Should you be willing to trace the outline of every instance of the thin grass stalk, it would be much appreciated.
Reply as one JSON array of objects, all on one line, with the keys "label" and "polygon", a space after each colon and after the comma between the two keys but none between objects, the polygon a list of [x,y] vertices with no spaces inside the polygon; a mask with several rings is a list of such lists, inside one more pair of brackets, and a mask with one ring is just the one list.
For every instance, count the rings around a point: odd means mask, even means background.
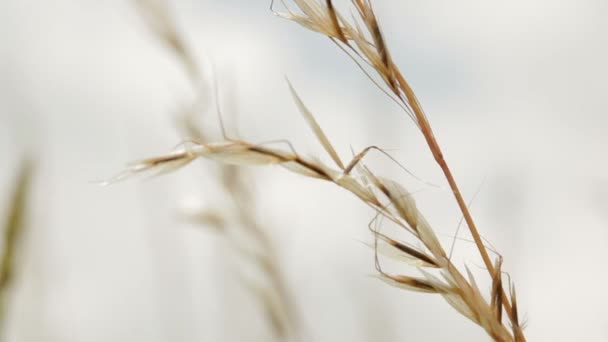
[{"label": "thin grass stalk", "polygon": [[[486,247],[483,242],[480,234],[473,219],[468,206],[444,157],[442,150],[436,138],[429,122],[415,94],[401,73],[397,70],[395,74],[400,85],[404,91],[419,124],[420,129],[435,160],[444,174],[466,223],[489,274],[493,277],[496,271],[493,264]],[[510,318],[513,314],[512,309],[508,296],[506,296],[502,285],[499,290],[503,293],[502,298],[502,302]]]}]

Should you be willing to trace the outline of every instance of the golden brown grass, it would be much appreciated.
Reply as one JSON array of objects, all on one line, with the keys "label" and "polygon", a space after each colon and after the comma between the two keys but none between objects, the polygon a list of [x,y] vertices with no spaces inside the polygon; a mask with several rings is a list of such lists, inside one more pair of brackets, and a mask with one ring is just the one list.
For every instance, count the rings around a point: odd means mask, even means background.
[{"label": "golden brown grass", "polygon": [[[283,1],[284,12],[273,12],[278,16],[295,22],[309,30],[325,36],[352,59],[377,87],[400,106],[418,128],[435,160],[442,171],[471,234],[491,280],[492,287],[486,293],[478,287],[476,278],[468,268],[459,269],[441,244],[430,224],[418,209],[411,193],[396,181],[379,176],[379,172],[363,162],[366,152],[379,148],[370,146],[357,154],[347,163],[342,160],[310,111],[288,81],[288,86],[300,112],[335,165],[329,166],[316,159],[300,155],[288,143],[285,149],[231,139],[211,143],[201,135],[169,154],[143,160],[133,164],[111,182],[134,174],[150,171],[166,172],[181,167],[198,158],[206,158],[230,165],[279,165],[295,173],[332,183],[351,193],[378,214],[369,226],[375,240],[375,260],[379,278],[392,285],[405,289],[441,295],[454,309],[481,327],[496,341],[525,341],[518,313],[517,299],[514,286],[510,281],[506,291],[502,273],[502,257],[492,260],[447,163],[427,117],[412,88],[392,58],[370,0],[351,0],[355,14],[346,16],[337,11],[331,0],[292,0],[298,11],[290,9]],[[155,31],[182,61],[194,80],[201,81],[199,70],[178,35],[166,25],[155,24]],[[383,270],[379,254],[395,258],[419,270],[420,276],[387,273]],[[379,231],[378,226],[379,218],[387,219],[408,233],[413,238],[411,242],[400,241]]]}]

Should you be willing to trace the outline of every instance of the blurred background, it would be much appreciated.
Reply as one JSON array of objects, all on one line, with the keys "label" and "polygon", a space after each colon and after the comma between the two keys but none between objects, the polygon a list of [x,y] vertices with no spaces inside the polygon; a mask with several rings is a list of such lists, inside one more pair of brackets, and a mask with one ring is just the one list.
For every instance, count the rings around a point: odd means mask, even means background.
[{"label": "blurred background", "polygon": [[[184,220],[180,213],[190,207],[216,207],[222,200],[222,190],[211,177],[212,162],[198,161],[177,172],[158,178],[128,181],[103,188],[94,183],[117,174],[127,162],[168,152],[181,140],[173,114],[192,97],[187,77],[173,55],[153,37],[130,1],[54,0],[1,0],[0,5],[0,183],[0,217],[6,217],[20,162],[27,154],[36,162],[27,215],[27,225],[21,240],[2,333],[6,341],[268,341],[271,328],[238,270],[244,264],[230,241],[211,229]],[[529,341],[608,340],[607,295],[608,223],[607,98],[605,94],[608,24],[608,2],[598,0],[432,1],[378,1],[373,1],[394,58],[419,95],[454,172],[483,234],[505,258],[504,268],[515,281]],[[171,14],[200,63],[216,73],[229,134],[253,141],[288,139],[299,152],[328,159],[297,111],[283,77],[287,74],[345,160],[350,153],[371,144],[383,147],[418,176],[434,184],[445,184],[419,132],[400,109],[385,98],[342,52],[325,39],[271,14],[266,1],[175,0],[170,3]],[[440,297],[402,291],[369,276],[375,273],[367,224],[374,213],[350,195],[332,185],[295,175],[277,167],[247,168],[258,220],[271,237],[299,322],[301,341],[407,341],[488,340],[483,331],[452,310]],[[366,162],[380,174],[401,180],[415,192],[418,205],[446,244],[451,243],[461,217],[449,192],[415,181],[386,158],[375,155]],[[457,241],[456,254],[481,276],[485,273],[469,241]],[[204,122],[221,140],[217,119],[213,116]]]}]

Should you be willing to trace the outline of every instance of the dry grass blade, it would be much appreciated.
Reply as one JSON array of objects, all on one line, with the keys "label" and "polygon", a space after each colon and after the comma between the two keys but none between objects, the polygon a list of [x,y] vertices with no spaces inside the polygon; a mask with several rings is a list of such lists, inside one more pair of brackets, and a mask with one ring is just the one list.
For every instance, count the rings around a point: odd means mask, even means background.
[{"label": "dry grass blade", "polygon": [[495,273],[492,279],[491,300],[490,300],[493,311],[495,312],[496,318],[499,322],[502,322],[502,291],[499,289],[503,288],[502,283],[502,256],[496,260]]},{"label": "dry grass blade", "polygon": [[294,88],[290,81],[286,78],[290,91],[298,108],[310,127],[325,150],[329,154],[336,164],[340,169],[344,169],[344,165],[341,160],[339,156],[316,120],[314,116],[310,110],[306,106],[297,93]]},{"label": "dry grass blade", "polygon": [[523,332],[523,328],[519,320],[517,308],[517,299],[516,294],[515,285],[511,284],[511,289],[510,293],[513,309],[513,313],[511,319],[512,328],[514,337],[516,342],[521,342],[526,341]]},{"label": "dry grass blade", "polygon": [[399,90],[393,74],[393,64],[383,36],[372,7],[369,1],[365,2],[358,0],[355,3],[361,17],[367,27],[367,29],[371,34],[376,49],[382,64],[383,77],[393,92],[397,95],[399,95]]},{"label": "dry grass blade", "polygon": [[338,39],[342,42],[348,45],[348,41],[340,25],[339,19],[336,11],[333,4],[332,0],[326,0],[326,2],[329,14],[331,20]]},{"label": "dry grass blade", "polygon": [[412,277],[401,275],[391,275],[384,273],[379,275],[375,275],[375,277],[392,286],[399,288],[418,292],[433,293],[439,293],[439,290],[434,287],[432,283],[424,279]]},{"label": "dry grass blade", "polygon": [[15,276],[15,270],[17,262],[16,258],[20,245],[20,239],[24,232],[29,188],[32,180],[33,168],[31,161],[25,159],[22,163],[16,179],[14,189],[10,198],[10,206],[7,212],[6,220],[3,229],[3,242],[4,246],[0,258],[0,333],[4,330],[3,322],[4,324],[7,308],[10,288]]},{"label": "dry grass blade", "polygon": [[135,174],[145,173],[151,171],[156,172],[156,175],[161,175],[178,169],[188,164],[197,157],[190,150],[178,150],[166,155],[157,157],[149,158],[136,162],[130,163],[124,171],[113,177],[105,181],[99,182],[100,185],[105,186],[119,182]]},{"label": "dry grass blade", "polygon": [[400,253],[392,253],[388,252],[387,255],[393,255],[397,258],[401,258],[406,257],[413,260],[417,261],[416,266],[421,267],[432,267],[437,268],[439,266],[435,260],[430,256],[414,247],[409,246],[405,243],[397,241],[385,235],[375,231],[375,234],[379,239],[383,241],[389,246],[391,246],[393,251],[397,251]]}]

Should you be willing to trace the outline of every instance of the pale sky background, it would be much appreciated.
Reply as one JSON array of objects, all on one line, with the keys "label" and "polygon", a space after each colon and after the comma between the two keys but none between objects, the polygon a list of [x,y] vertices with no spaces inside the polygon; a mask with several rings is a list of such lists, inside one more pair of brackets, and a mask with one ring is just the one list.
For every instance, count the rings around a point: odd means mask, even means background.
[{"label": "pale sky background", "polygon": [[[4,162],[0,174],[0,203],[3,210],[19,158],[29,149],[39,161],[31,224],[25,245],[7,333],[8,341],[263,341],[268,329],[233,269],[239,264],[226,241],[203,229],[177,221],[177,210],[194,199],[211,206],[221,197],[205,171],[211,163],[202,160],[177,173],[146,181],[131,181],[104,188],[91,183],[117,173],[127,162],[168,151],[180,141],[170,114],[189,97],[187,81],[177,62],[152,37],[128,1],[58,0],[1,0],[0,5],[0,153]],[[414,1],[376,0],[375,7],[395,59],[416,90],[467,199],[480,190],[471,208],[485,237],[505,256],[505,268],[516,282],[529,341],[608,341],[607,295],[608,225],[607,97],[604,93],[608,70],[608,2],[602,0]],[[176,21],[203,65],[216,65],[225,107],[241,137],[256,141],[287,138],[302,152],[327,158],[293,105],[283,78],[288,75],[343,156],[370,144],[382,146],[423,179],[442,184],[443,180],[422,139],[407,117],[381,95],[344,55],[325,39],[270,14],[267,1],[235,0],[172,0]],[[350,195],[332,185],[294,175],[277,167],[252,168],[260,219],[273,236],[305,330],[305,341],[487,341],[483,331],[453,311],[441,298],[394,289],[373,278],[373,253],[360,242],[370,240],[366,225],[373,214]],[[373,157],[367,162],[383,175],[394,177],[418,190],[416,203],[448,244],[460,218],[450,193],[417,183],[382,158]],[[468,242],[458,242],[456,252],[480,274],[484,273]]]}]

